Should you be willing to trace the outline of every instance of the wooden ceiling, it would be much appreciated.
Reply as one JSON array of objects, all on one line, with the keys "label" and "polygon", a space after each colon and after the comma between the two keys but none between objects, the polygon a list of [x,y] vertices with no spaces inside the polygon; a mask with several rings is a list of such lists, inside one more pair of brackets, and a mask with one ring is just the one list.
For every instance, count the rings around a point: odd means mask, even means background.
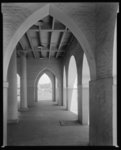
[{"label": "wooden ceiling", "polygon": [[47,16],[41,20],[40,20],[29,29],[23,36],[18,43],[16,47],[17,51],[17,56],[20,57],[21,53],[26,53],[27,58],[28,57],[39,58],[52,58],[50,57],[58,58],[63,56],[66,51],[67,46],[73,41],[74,37],[70,30],[64,25],[60,22],[51,16],[49,15]]}]

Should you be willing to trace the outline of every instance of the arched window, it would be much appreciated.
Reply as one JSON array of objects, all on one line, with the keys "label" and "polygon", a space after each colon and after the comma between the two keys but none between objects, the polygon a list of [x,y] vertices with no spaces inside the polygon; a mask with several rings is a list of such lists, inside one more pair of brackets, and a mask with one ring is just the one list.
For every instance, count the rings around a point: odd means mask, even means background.
[{"label": "arched window", "polygon": [[49,77],[45,72],[40,78],[38,82],[38,101],[43,100],[52,100],[52,83]]},{"label": "arched window", "polygon": [[69,64],[68,77],[68,109],[72,112],[76,114],[78,114],[78,103],[77,96],[78,98],[77,93],[78,93],[77,90],[78,92],[77,85],[77,71],[76,62],[74,56],[71,56]]}]

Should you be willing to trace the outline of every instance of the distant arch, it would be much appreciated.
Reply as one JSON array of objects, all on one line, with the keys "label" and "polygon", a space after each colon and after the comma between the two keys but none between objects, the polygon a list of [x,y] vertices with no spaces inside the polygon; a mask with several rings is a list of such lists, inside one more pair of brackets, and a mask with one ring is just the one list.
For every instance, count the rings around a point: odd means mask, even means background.
[{"label": "distant arch", "polygon": [[53,74],[53,71],[49,70],[51,69],[45,68],[41,70],[37,75],[34,81],[34,100],[37,101],[38,101],[37,98],[37,85],[39,80],[44,73],[46,73],[50,79],[52,83],[52,90],[53,92],[52,97],[52,99],[55,99],[55,94],[54,96],[55,91],[54,92],[53,89],[54,91],[55,89],[54,88],[54,77],[56,76],[54,72]]},{"label": "distant arch", "polygon": [[[43,100],[51,100],[52,102],[52,79],[45,73],[43,73],[39,79],[38,83],[37,84],[37,89],[38,87],[37,92],[37,94],[38,98],[37,96],[38,101]],[[46,88],[45,85],[45,84],[47,84]]]}]

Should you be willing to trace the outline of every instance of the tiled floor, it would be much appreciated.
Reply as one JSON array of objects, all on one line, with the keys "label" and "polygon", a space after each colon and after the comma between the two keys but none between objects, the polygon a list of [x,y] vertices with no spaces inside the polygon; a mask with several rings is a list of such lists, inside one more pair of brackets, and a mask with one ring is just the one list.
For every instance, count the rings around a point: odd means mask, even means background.
[{"label": "tiled floor", "polygon": [[63,106],[57,106],[55,102],[49,101],[38,101],[40,102],[36,103],[34,107],[29,108],[29,110],[25,112],[19,113],[19,123],[15,124],[8,124],[8,146],[46,146],[50,145],[57,146],[62,146],[66,145],[70,146],[72,145],[79,146],[88,145],[89,137],[89,127],[87,126],[82,126],[78,123],[74,124],[73,122],[70,126],[67,122],[66,125],[62,125],[59,123],[65,120],[66,121],[73,121],[77,120],[77,116],[74,114],[70,112],[65,110]]}]

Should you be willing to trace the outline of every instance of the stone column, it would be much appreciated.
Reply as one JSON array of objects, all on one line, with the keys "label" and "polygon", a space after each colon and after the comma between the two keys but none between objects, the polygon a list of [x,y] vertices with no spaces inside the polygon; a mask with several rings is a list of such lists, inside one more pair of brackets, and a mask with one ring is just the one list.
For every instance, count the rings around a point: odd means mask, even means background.
[{"label": "stone column", "polygon": [[27,90],[28,96],[27,94],[28,98],[27,96],[28,100],[27,98],[28,107],[30,107],[34,106],[35,103],[34,98],[34,83],[33,79],[28,79],[27,82]]},{"label": "stone column", "polygon": [[21,83],[20,88],[21,97],[20,104],[20,111],[28,110],[27,109],[28,105],[27,107],[27,74],[26,59],[26,54],[24,54],[22,53],[21,57],[20,60],[21,58],[20,63],[21,63],[20,65],[21,79],[20,85]]},{"label": "stone column", "polygon": [[63,85],[61,80],[57,82],[58,96],[58,105],[61,106],[63,105]]},{"label": "stone column", "polygon": [[83,119],[82,114],[83,114],[82,105],[82,85],[78,84],[78,99],[77,97],[78,103],[78,120],[80,123],[81,125],[82,123],[82,117]]},{"label": "stone column", "polygon": [[89,125],[89,88],[88,84],[82,84],[82,124],[85,125]]},{"label": "stone column", "polygon": [[117,83],[116,79],[117,81],[116,76],[114,76],[113,79],[114,80],[113,85],[113,146],[117,146]]},{"label": "stone column", "polygon": [[90,89],[90,94],[89,92],[90,97],[90,101],[89,99],[90,105],[89,111],[90,117],[90,124],[89,137],[90,145],[94,146],[97,145],[112,145],[113,137],[113,128],[112,123],[113,125],[112,110],[112,90],[113,81],[112,77],[104,77],[106,78],[101,78],[96,80],[90,81],[89,87]]},{"label": "stone column", "polygon": [[56,91],[55,86],[55,76],[53,74],[53,78],[52,89],[53,95],[52,93],[53,97],[53,102],[55,102],[55,98],[56,100],[55,95],[55,89]]},{"label": "stone column", "polygon": [[7,101],[8,97],[8,82],[4,81],[3,84],[3,147],[6,146],[7,146],[7,103],[8,99]]},{"label": "stone column", "polygon": [[38,92],[37,94],[38,90],[38,89],[36,85],[35,84],[34,90],[34,94],[35,102],[38,102]]},{"label": "stone column", "polygon": [[14,51],[11,58],[8,70],[8,79],[9,83],[8,96],[8,123],[17,122],[18,122],[18,111],[17,96],[17,71],[16,56],[16,50],[14,50]]}]

